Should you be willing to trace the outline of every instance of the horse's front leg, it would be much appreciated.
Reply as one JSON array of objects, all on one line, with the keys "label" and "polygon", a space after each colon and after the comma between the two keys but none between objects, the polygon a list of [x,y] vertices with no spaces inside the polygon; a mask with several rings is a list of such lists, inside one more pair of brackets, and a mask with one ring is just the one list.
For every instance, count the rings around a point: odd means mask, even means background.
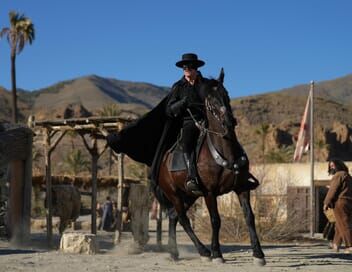
[{"label": "horse's front leg", "polygon": [[254,262],[259,265],[265,265],[266,263],[264,255],[256,232],[254,215],[250,204],[250,193],[249,191],[245,191],[238,194],[238,195],[240,202],[245,218],[249,231],[251,244],[253,250]]},{"label": "horse's front leg", "polygon": [[213,262],[218,262],[223,263],[225,259],[223,259],[220,247],[219,238],[219,232],[221,224],[221,220],[219,215],[216,196],[210,193],[205,199],[206,204],[210,215],[210,219],[212,227],[212,237],[211,250],[212,254]]}]

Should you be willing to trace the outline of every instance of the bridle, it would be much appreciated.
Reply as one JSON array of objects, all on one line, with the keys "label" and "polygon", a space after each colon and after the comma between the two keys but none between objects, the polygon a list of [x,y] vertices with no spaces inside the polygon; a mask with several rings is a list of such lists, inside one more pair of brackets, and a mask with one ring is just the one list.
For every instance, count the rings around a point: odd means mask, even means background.
[{"label": "bridle", "polygon": [[245,153],[234,162],[231,162],[224,157],[216,148],[213,143],[211,139],[210,134],[220,137],[227,140],[231,141],[232,140],[224,137],[228,134],[228,128],[225,126],[223,124],[213,105],[209,103],[208,99],[205,99],[206,110],[210,112],[214,118],[220,122],[223,129],[223,132],[214,131],[209,129],[210,128],[205,127],[204,123],[198,122],[194,117],[190,110],[187,107],[187,111],[191,117],[194,122],[196,126],[202,133],[206,135],[206,138],[209,150],[212,156],[216,163],[222,167],[235,172],[236,180],[239,173],[240,168],[248,162]]}]

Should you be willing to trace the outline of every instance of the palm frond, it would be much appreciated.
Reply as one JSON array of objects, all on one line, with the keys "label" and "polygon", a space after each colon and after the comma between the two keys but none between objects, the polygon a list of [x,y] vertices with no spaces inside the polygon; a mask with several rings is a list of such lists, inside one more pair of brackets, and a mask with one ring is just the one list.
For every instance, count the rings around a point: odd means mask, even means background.
[{"label": "palm frond", "polygon": [[0,35],[1,38],[6,35],[7,36],[10,31],[10,28],[6,27],[5,27],[1,30]]}]

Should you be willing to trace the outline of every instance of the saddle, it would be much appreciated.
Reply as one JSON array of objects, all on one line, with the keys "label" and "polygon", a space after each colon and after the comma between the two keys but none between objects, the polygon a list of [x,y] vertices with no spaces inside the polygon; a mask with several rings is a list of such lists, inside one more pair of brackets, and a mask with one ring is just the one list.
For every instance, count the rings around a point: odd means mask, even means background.
[{"label": "saddle", "polygon": [[[180,133],[181,134],[179,134],[175,143],[166,153],[167,157],[167,162],[166,164],[170,172],[181,171],[187,170],[186,162],[185,162],[183,154],[182,139],[182,129]],[[196,162],[198,162],[198,159],[201,147],[204,141],[206,134],[206,133],[202,131],[199,136],[197,142],[196,149]]]}]

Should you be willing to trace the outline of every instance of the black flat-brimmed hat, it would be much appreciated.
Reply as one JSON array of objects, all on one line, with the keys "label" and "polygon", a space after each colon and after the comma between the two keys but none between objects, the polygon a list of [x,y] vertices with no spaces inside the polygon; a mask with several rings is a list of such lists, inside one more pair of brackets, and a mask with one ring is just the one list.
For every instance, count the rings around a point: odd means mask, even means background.
[{"label": "black flat-brimmed hat", "polygon": [[197,68],[202,66],[206,63],[204,61],[200,60],[199,60],[197,55],[193,53],[187,53],[182,55],[182,60],[176,62],[176,66],[182,68],[183,68],[184,65],[187,65],[191,64],[195,66],[195,68]]}]

